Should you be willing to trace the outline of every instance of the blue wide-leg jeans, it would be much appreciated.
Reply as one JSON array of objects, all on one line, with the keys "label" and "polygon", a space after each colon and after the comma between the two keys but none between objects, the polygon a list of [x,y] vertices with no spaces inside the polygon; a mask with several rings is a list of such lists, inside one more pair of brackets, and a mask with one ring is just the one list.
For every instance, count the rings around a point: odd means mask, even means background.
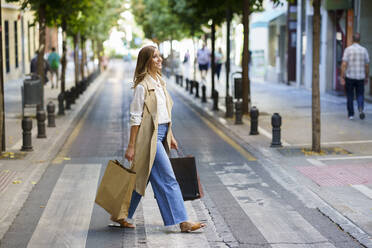
[{"label": "blue wide-leg jeans", "polygon": [[[154,163],[150,175],[149,180],[151,183],[159,208],[165,226],[174,225],[188,220],[186,211],[181,191],[178,182],[177,182],[168,156],[162,143],[166,137],[168,129],[168,124],[160,124],[158,127],[157,144],[157,148]],[[139,203],[142,196],[135,191],[133,191],[131,202],[128,213],[128,218],[132,218]]]}]

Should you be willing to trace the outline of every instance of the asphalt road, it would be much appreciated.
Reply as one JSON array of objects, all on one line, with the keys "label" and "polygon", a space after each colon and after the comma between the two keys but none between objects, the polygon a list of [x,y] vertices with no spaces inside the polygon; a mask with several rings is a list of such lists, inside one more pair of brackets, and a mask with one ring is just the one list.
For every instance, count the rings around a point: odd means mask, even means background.
[{"label": "asphalt road", "polygon": [[101,208],[93,203],[98,183],[104,172],[108,159],[121,159],[128,139],[129,130],[128,121],[128,111],[132,93],[129,83],[132,71],[122,63],[117,63],[110,70],[110,76],[93,99],[90,106],[58,155],[34,189],[12,226],[1,242],[1,247],[205,247],[349,247],[362,247],[335,224],[313,207],[280,185],[264,168],[264,160],[241,148],[235,141],[224,134],[207,119],[193,110],[175,92],[171,93],[175,102],[173,111],[174,133],[184,154],[193,154],[197,160],[199,173],[206,196],[201,200],[186,203],[190,218],[205,221],[209,225],[203,231],[190,234],[179,234],[177,227],[169,228],[163,227],[150,187],[146,196],[139,207],[135,219],[137,228],[133,230],[106,227],[110,223],[108,214]]}]

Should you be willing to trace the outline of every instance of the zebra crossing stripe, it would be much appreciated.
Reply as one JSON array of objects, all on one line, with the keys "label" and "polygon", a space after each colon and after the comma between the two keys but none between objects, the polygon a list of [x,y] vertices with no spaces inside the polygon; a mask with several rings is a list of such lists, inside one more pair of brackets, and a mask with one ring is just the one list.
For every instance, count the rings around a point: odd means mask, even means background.
[{"label": "zebra crossing stripe", "polygon": [[46,247],[85,247],[91,216],[93,208],[97,185],[101,168],[101,164],[66,164],[57,182],[49,200],[27,247],[29,248]]}]

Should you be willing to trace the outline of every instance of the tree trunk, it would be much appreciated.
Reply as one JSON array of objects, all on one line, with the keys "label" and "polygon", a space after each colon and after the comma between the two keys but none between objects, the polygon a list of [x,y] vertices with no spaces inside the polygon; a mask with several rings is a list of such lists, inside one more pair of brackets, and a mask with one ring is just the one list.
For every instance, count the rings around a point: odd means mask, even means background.
[{"label": "tree trunk", "polygon": [[97,41],[98,58],[99,62],[99,68],[100,72],[104,70],[102,69],[104,69],[102,64],[103,56],[103,45],[101,41]]},{"label": "tree trunk", "polygon": [[37,72],[41,79],[43,86],[46,82],[45,77],[45,66],[44,62],[45,44],[46,25],[45,20],[45,6],[43,3],[39,8],[38,12],[39,18],[39,47],[38,51],[37,68]]},{"label": "tree trunk", "polygon": [[61,62],[62,66],[61,79],[61,93],[64,93],[65,91],[66,72],[67,65],[67,61],[66,56],[67,51],[66,42],[67,44],[66,37],[66,28],[67,30],[66,22],[64,19],[62,22],[62,55]]},{"label": "tree trunk", "polygon": [[214,20],[212,20],[211,29],[211,41],[212,45],[211,58],[211,80],[212,84],[211,93],[212,98],[213,98],[215,89],[215,24]]},{"label": "tree trunk", "polygon": [[79,81],[79,47],[78,43],[79,37],[77,33],[73,35],[74,51],[74,57],[75,75],[75,85],[76,87]]},{"label": "tree trunk", "polygon": [[312,150],[315,152],[320,152],[321,148],[320,147],[320,133],[321,129],[320,118],[320,103],[319,80],[319,73],[320,51],[320,4],[321,0],[313,0],[314,15],[313,18],[313,61],[312,68],[313,72],[312,91]]},{"label": "tree trunk", "polygon": [[227,10],[227,14],[226,21],[227,29],[226,50],[226,67],[225,65],[226,71],[226,97],[229,96],[229,87],[230,61],[230,32],[231,14],[231,9],[229,9]]},{"label": "tree trunk", "polygon": [[248,68],[249,62],[249,26],[250,4],[250,0],[244,0],[243,5],[243,15],[244,37],[243,51],[242,66],[242,72],[243,104],[243,113],[246,114],[249,112],[250,104],[251,104],[250,97],[250,88],[249,71],[248,73],[249,66]]},{"label": "tree trunk", "polygon": [[[46,26],[45,13],[46,9],[45,4],[41,4],[38,11],[39,21],[39,45],[37,61],[37,72],[40,77],[42,85],[44,86],[46,82],[46,76],[45,69],[46,71],[44,59],[45,47]],[[44,87],[42,87],[42,88],[41,97],[42,95],[41,107],[44,108]]]},{"label": "tree trunk", "polygon": [[172,40],[173,40],[171,36],[170,41],[170,63],[171,71],[171,75],[174,75],[174,59],[173,55],[174,57],[173,51],[173,47]]},{"label": "tree trunk", "polygon": [[81,79],[84,80],[85,78],[85,67],[84,69],[85,63],[85,40],[84,36],[81,36],[80,39],[80,48],[81,52],[80,67]]}]

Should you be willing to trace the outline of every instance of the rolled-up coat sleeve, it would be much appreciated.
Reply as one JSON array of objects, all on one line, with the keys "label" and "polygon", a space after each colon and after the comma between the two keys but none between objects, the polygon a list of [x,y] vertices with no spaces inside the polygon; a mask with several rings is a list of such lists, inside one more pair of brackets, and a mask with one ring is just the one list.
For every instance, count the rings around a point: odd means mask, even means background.
[{"label": "rolled-up coat sleeve", "polygon": [[130,106],[130,126],[139,125],[141,124],[143,111],[144,102],[145,94],[145,90],[143,86],[138,84],[134,90],[134,96]]}]

